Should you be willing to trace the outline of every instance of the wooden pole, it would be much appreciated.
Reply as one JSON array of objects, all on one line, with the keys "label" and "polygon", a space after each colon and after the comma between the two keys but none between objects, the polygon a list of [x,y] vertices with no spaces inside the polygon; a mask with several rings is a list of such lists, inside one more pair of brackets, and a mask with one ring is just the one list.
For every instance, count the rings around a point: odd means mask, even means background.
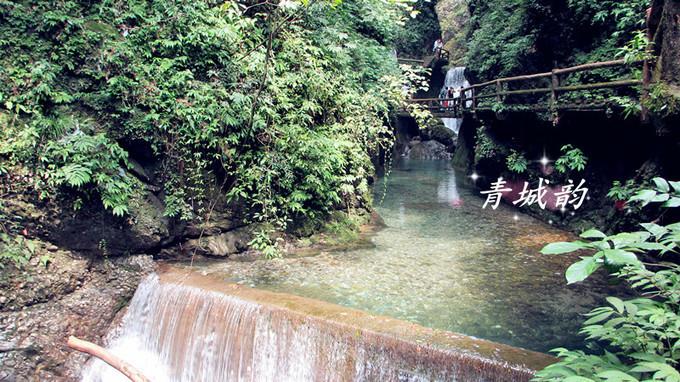
[{"label": "wooden pole", "polygon": [[557,103],[558,95],[557,89],[560,85],[559,77],[553,70],[551,77],[551,101],[553,105]]},{"label": "wooden pole", "polygon": [[133,382],[151,382],[144,375],[132,366],[109,352],[105,349],[93,343],[79,339],[71,335],[68,340],[67,345],[71,348],[98,358],[105,362],[120,372]]},{"label": "wooden pole", "polygon": [[496,100],[498,103],[502,103],[501,93],[503,92],[503,88],[502,83],[500,80],[497,80],[496,83]]},{"label": "wooden pole", "polygon": [[472,111],[475,112],[476,112],[477,102],[477,97],[476,99],[477,93],[475,90],[475,88],[472,88]]},{"label": "wooden pole", "polygon": [[550,108],[553,114],[552,117],[552,121],[554,126],[558,126],[560,119],[558,109],[557,111],[558,93],[557,88],[559,88],[560,84],[559,76],[555,72],[553,69],[551,76],[550,87],[551,91]]}]

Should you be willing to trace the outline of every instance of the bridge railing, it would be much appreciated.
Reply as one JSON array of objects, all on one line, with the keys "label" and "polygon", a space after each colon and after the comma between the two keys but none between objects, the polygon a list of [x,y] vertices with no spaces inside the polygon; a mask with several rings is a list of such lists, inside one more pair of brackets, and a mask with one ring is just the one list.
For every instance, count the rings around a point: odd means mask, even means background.
[{"label": "bridge railing", "polygon": [[443,48],[438,48],[434,55],[429,55],[419,59],[418,58],[400,57],[397,58],[398,63],[402,64],[415,65],[421,65],[427,67],[431,65],[434,60],[440,60],[449,61],[450,57],[450,52]]},{"label": "bridge railing", "polygon": [[[578,72],[586,72],[604,68],[621,67],[642,63],[642,61],[629,63],[624,60],[609,61],[590,63],[567,68],[558,68],[548,72],[501,78],[473,85],[459,90],[460,96],[455,98],[439,99],[415,99],[410,102],[422,105],[431,111],[456,115],[488,108],[480,107],[480,102],[490,99],[497,104],[507,104],[506,99],[511,96],[542,95],[549,95],[548,101],[542,100],[543,105],[533,102],[530,108],[538,110],[549,110],[553,108],[560,109],[558,102],[560,94],[578,91],[619,88],[626,87],[635,87],[643,84],[641,80],[635,79],[624,79],[602,82],[581,84],[565,85],[563,81],[567,75]],[[530,81],[547,79],[548,86],[525,88],[520,86],[510,87],[517,84],[521,85]],[[513,105],[522,105],[522,103],[513,103]]]}]

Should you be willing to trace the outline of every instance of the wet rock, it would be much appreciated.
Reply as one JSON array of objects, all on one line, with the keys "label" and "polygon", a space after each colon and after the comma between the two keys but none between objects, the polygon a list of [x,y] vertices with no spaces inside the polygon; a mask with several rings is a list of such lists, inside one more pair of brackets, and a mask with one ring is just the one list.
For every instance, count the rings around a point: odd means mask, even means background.
[{"label": "wet rock", "polygon": [[242,219],[240,218],[231,210],[225,207],[223,210],[215,210],[211,215],[209,220],[205,222],[190,222],[184,230],[183,236],[190,238],[197,238],[203,236],[209,236],[218,235],[224,232],[227,232],[239,227],[243,226]]},{"label": "wet rock", "polygon": [[50,241],[52,250],[56,246],[79,252],[100,255],[119,255],[152,251],[169,241],[177,234],[177,228],[163,214],[165,208],[160,199],[150,192],[141,192],[130,201],[130,216],[123,218],[113,216],[110,211],[104,210],[99,201],[93,200],[83,206],[80,210],[72,212],[71,202],[65,201],[38,202],[29,195],[12,195],[2,200],[9,214],[17,217],[17,224],[26,230],[29,237],[37,236]]},{"label": "wet rock", "polygon": [[34,265],[21,270],[10,267],[4,268],[0,274],[3,283],[0,290],[3,295],[0,301],[0,381],[77,381],[81,369],[88,357],[83,354],[72,351],[65,346],[68,336],[73,335],[99,343],[117,314],[128,302],[142,278],[155,269],[150,256],[132,256],[110,260],[98,260],[92,261],[67,251],[60,250],[50,254],[52,259],[46,272],[39,273]]},{"label": "wet rock", "polygon": [[195,253],[199,255],[222,257],[226,257],[230,255],[242,252],[248,248],[248,244],[252,238],[251,230],[248,228],[240,228],[214,236],[208,236],[187,241],[183,247],[187,253]]},{"label": "wet rock", "polygon": [[65,218],[51,235],[56,243],[71,250],[109,255],[118,255],[150,251],[159,247],[172,236],[171,230],[172,228],[169,219],[163,215],[164,205],[154,194],[147,193],[133,199],[130,204],[130,217],[126,219],[116,218],[109,211],[105,211],[97,205]]},{"label": "wet rock", "polygon": [[411,159],[428,159],[451,160],[451,154],[445,145],[439,142],[433,140],[427,141],[422,141],[412,140],[409,144],[404,156],[405,157]]},{"label": "wet rock", "polygon": [[130,165],[129,171],[139,179],[143,182],[147,183],[151,183],[151,178],[141,164],[135,160],[130,158],[128,162]]},{"label": "wet rock", "polygon": [[448,151],[452,152],[456,142],[457,137],[456,133],[448,128],[442,123],[437,123],[429,126],[421,132],[422,140],[434,140],[443,144],[446,146]]}]

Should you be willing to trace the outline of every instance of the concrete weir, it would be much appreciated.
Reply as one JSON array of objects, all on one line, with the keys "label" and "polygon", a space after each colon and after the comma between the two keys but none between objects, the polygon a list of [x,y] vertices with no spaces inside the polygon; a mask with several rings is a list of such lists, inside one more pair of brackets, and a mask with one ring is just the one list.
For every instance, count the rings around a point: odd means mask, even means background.
[{"label": "concrete weir", "polygon": [[[458,381],[472,382],[493,381],[529,381],[534,371],[555,361],[547,355],[449,332],[431,329],[395,319],[374,315],[328,303],[291,295],[254,289],[227,283],[211,277],[170,267],[142,282],[120,327],[112,333],[108,348],[149,374],[152,380],[179,381]],[[116,374],[99,362],[94,361],[85,369],[83,381],[116,381]]]}]

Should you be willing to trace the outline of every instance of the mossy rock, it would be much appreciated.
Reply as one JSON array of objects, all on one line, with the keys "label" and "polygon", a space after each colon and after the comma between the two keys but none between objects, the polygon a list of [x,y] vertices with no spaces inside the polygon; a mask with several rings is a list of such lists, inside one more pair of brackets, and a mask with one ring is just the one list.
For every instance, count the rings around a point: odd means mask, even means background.
[{"label": "mossy rock", "polygon": [[450,64],[458,66],[464,65],[464,58],[467,50],[466,45],[467,26],[470,16],[466,0],[439,0],[436,6],[436,11],[438,16],[443,39],[445,43],[444,48],[450,52]]}]

